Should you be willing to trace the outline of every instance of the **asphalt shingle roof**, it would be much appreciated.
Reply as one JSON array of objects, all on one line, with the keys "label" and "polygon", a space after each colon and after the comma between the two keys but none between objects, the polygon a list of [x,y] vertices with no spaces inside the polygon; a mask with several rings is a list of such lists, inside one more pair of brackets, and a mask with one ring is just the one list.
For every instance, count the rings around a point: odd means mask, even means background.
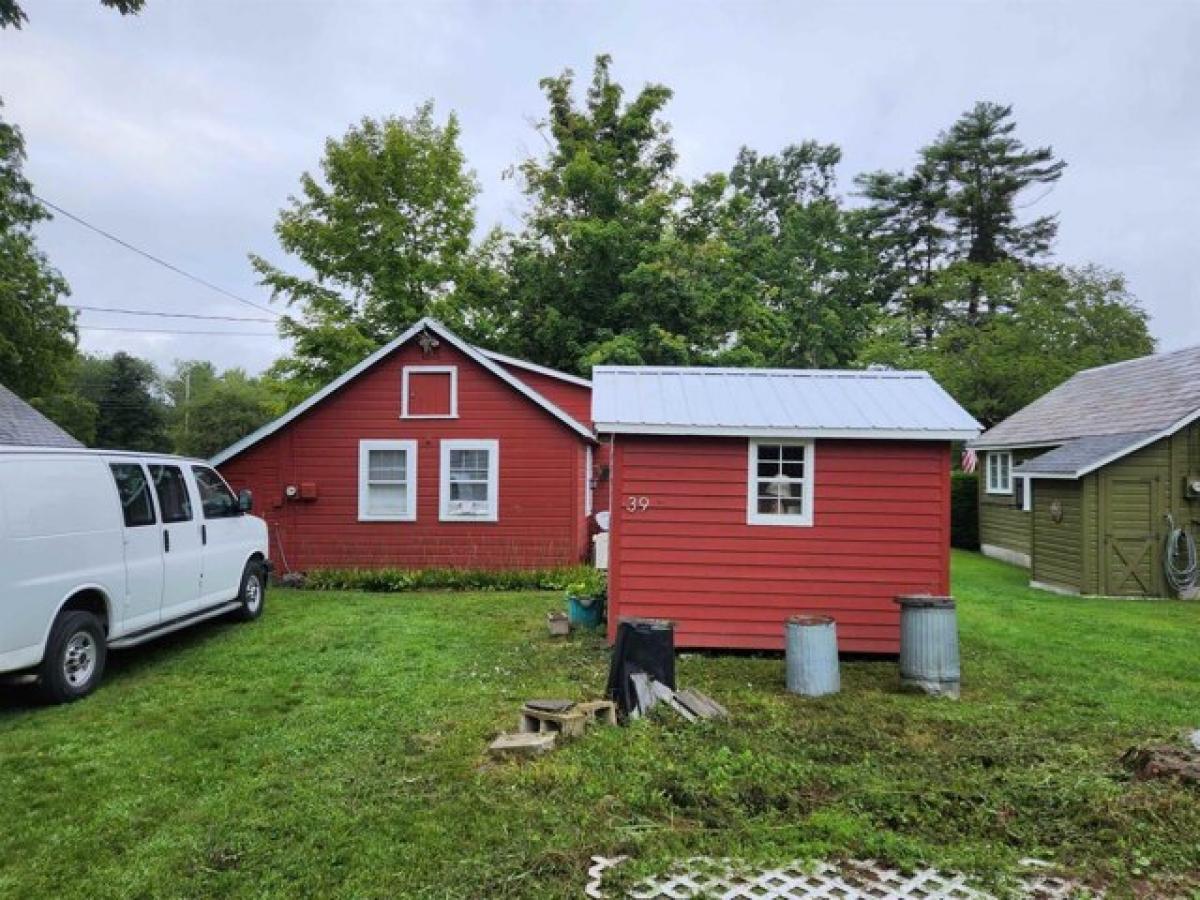
[{"label": "asphalt shingle roof", "polygon": [[0,445],[78,448],[83,445],[5,387],[0,384]]},{"label": "asphalt shingle roof", "polygon": [[[974,447],[1021,446],[1061,443],[1074,438],[1161,432],[1200,409],[1200,346],[1082,371],[986,432],[973,442]],[[1086,445],[1072,452],[1088,452]]]},{"label": "asphalt shingle roof", "polygon": [[1012,471],[1016,475],[1058,475],[1073,476],[1082,470],[1087,470],[1111,457],[1123,455],[1158,433],[1157,431],[1142,431],[1113,435],[1104,435],[1075,438],[1056,448],[1026,461]]}]

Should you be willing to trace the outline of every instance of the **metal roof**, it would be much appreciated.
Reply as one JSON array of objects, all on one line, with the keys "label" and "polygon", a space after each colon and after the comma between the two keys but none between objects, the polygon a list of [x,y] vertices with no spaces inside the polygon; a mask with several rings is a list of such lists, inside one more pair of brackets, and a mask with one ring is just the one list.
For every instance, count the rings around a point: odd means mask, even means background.
[{"label": "metal roof", "polygon": [[1172,432],[1200,414],[1200,346],[1081,371],[1062,384],[984,433],[972,446],[980,448],[1016,447],[1055,444],[1077,437],[1127,434],[1138,432]]},{"label": "metal roof", "polygon": [[1089,436],[1071,439],[1062,445],[1030,459],[1015,468],[1012,473],[1018,476],[1052,478],[1076,478],[1129,453],[1153,439],[1157,433],[1153,431],[1142,431],[1122,434]]},{"label": "metal roof", "polygon": [[969,439],[979,434],[980,425],[925,372],[881,370],[860,371],[720,368],[599,366],[593,369],[593,419],[599,432],[617,433],[926,439]]},{"label": "metal roof", "polygon": [[589,429],[542,395],[510,373],[479,349],[464,341],[435,319],[426,316],[355,366],[278,418],[268,423],[246,437],[214,455],[210,461],[214,465],[220,465],[272,434],[278,431],[386,357],[422,331],[428,330],[454,347],[536,404],[589,442],[595,438]]},{"label": "metal roof", "polygon": [[28,447],[34,446],[41,447],[78,448],[84,445],[5,387],[0,384],[0,445]]}]

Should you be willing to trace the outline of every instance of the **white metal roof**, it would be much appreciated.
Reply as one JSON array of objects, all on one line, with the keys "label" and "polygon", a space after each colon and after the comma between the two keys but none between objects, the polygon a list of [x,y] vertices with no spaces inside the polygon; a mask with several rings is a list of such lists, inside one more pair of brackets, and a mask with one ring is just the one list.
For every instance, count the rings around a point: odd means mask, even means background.
[{"label": "white metal roof", "polygon": [[599,433],[883,438],[956,440],[977,437],[981,427],[930,375],[919,371],[869,371],[603,366],[593,369],[593,420]]},{"label": "white metal roof", "polygon": [[284,414],[212,457],[212,465],[220,465],[282,428],[376,364],[422,331],[427,330],[438,336],[538,405],[586,440],[595,441],[590,430],[541,394],[511,374],[478,349],[464,341],[435,319],[426,316],[371,355]]}]

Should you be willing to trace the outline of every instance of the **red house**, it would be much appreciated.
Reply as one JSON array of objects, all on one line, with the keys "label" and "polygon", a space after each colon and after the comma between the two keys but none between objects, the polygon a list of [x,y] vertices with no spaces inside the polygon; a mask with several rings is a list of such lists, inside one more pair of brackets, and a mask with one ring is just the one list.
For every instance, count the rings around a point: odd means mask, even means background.
[{"label": "red house", "polygon": [[836,620],[841,651],[896,653],[899,649],[898,593],[949,593],[950,441],[976,437],[980,426],[925,372],[598,367],[593,373],[593,419],[598,433],[611,436],[612,461],[609,578],[609,636],[622,615],[674,620],[677,647],[783,649],[785,618],[798,613],[825,613]]},{"label": "red house", "polygon": [[257,512],[269,521],[273,556],[285,571],[340,566],[526,568],[576,563],[587,558],[595,443],[590,425],[591,384],[583,379],[475,348],[432,319],[423,320],[289,412],[218,454],[213,461],[232,486],[254,491]]}]

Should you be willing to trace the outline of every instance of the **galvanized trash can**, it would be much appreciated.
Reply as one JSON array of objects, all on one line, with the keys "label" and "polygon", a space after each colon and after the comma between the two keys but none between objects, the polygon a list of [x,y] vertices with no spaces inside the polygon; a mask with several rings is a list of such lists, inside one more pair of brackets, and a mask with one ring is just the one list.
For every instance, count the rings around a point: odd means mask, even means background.
[{"label": "galvanized trash can", "polygon": [[953,598],[924,595],[901,595],[895,599],[901,608],[900,633],[900,675],[902,687],[923,691],[927,694],[958,699],[960,695],[960,664],[955,602]]},{"label": "galvanized trash can", "polygon": [[840,692],[840,681],[835,620],[827,616],[797,615],[787,619],[785,624],[787,689],[791,692],[807,696],[820,696]]}]

